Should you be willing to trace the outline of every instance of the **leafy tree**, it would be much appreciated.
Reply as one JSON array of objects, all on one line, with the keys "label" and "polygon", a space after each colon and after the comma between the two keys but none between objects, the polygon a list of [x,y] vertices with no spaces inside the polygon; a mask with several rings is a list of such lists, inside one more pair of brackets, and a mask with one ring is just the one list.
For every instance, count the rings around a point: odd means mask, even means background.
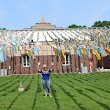
[{"label": "leafy tree", "polygon": [[93,24],[92,27],[105,27],[109,28],[110,26],[110,21],[99,21],[101,20],[94,22],[94,26]]},{"label": "leafy tree", "polygon": [[84,26],[73,24],[71,25],[69,25],[68,28],[85,28],[88,27],[84,25]]},{"label": "leafy tree", "polygon": [[2,30],[6,30],[6,28],[2,28]]},{"label": "leafy tree", "polygon": [[8,30],[5,28],[0,28],[0,30]]}]

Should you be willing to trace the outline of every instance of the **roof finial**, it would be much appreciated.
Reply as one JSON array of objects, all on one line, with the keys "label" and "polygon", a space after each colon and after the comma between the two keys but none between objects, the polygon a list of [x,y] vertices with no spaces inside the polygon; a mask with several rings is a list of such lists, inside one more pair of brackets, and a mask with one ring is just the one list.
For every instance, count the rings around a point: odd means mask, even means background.
[{"label": "roof finial", "polygon": [[41,21],[41,22],[45,22],[45,19],[43,15]]}]

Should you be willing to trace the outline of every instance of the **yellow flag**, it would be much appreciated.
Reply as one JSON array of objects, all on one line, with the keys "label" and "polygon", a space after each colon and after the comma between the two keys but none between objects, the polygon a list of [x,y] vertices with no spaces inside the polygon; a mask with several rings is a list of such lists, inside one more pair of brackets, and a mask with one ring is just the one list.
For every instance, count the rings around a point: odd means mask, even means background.
[{"label": "yellow flag", "polygon": [[20,50],[22,50],[23,49],[21,45],[20,46]]},{"label": "yellow flag", "polygon": [[65,51],[61,50],[61,62],[65,61],[65,57],[64,52]]},{"label": "yellow flag", "polygon": [[8,52],[7,48],[4,48],[5,55],[8,57]]},{"label": "yellow flag", "polygon": [[100,55],[95,48],[93,51],[97,58],[97,60],[101,60],[101,56]]},{"label": "yellow flag", "polygon": [[28,56],[31,57],[31,50],[28,50]]},{"label": "yellow flag", "polygon": [[58,56],[58,50],[56,49],[54,49],[55,55]]},{"label": "yellow flag", "polygon": [[18,46],[16,46],[16,51],[18,51]]},{"label": "yellow flag", "polygon": [[85,58],[87,54],[84,48],[83,47],[82,51]]}]

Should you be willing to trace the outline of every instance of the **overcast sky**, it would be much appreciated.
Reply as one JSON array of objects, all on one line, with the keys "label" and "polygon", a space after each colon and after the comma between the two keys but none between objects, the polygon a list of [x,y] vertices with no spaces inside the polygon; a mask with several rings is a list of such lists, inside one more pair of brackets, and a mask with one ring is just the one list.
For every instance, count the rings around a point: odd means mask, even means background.
[{"label": "overcast sky", "polygon": [[82,25],[91,26],[95,21],[102,20],[100,21],[106,20],[110,21],[110,0],[0,0],[0,27],[4,27],[8,29],[18,29],[29,28],[36,23],[41,21],[41,17],[43,16],[45,17],[45,21],[50,22],[58,27],[63,27],[65,28],[72,24]]}]

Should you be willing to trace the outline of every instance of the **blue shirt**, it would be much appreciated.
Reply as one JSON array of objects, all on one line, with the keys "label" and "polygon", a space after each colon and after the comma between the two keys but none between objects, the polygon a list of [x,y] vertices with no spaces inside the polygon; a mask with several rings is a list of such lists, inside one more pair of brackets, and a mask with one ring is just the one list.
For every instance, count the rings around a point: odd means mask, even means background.
[{"label": "blue shirt", "polygon": [[50,78],[50,74],[51,70],[49,68],[47,71],[48,73],[47,74],[42,70],[39,72],[42,73],[42,79],[45,80],[49,80]]}]

